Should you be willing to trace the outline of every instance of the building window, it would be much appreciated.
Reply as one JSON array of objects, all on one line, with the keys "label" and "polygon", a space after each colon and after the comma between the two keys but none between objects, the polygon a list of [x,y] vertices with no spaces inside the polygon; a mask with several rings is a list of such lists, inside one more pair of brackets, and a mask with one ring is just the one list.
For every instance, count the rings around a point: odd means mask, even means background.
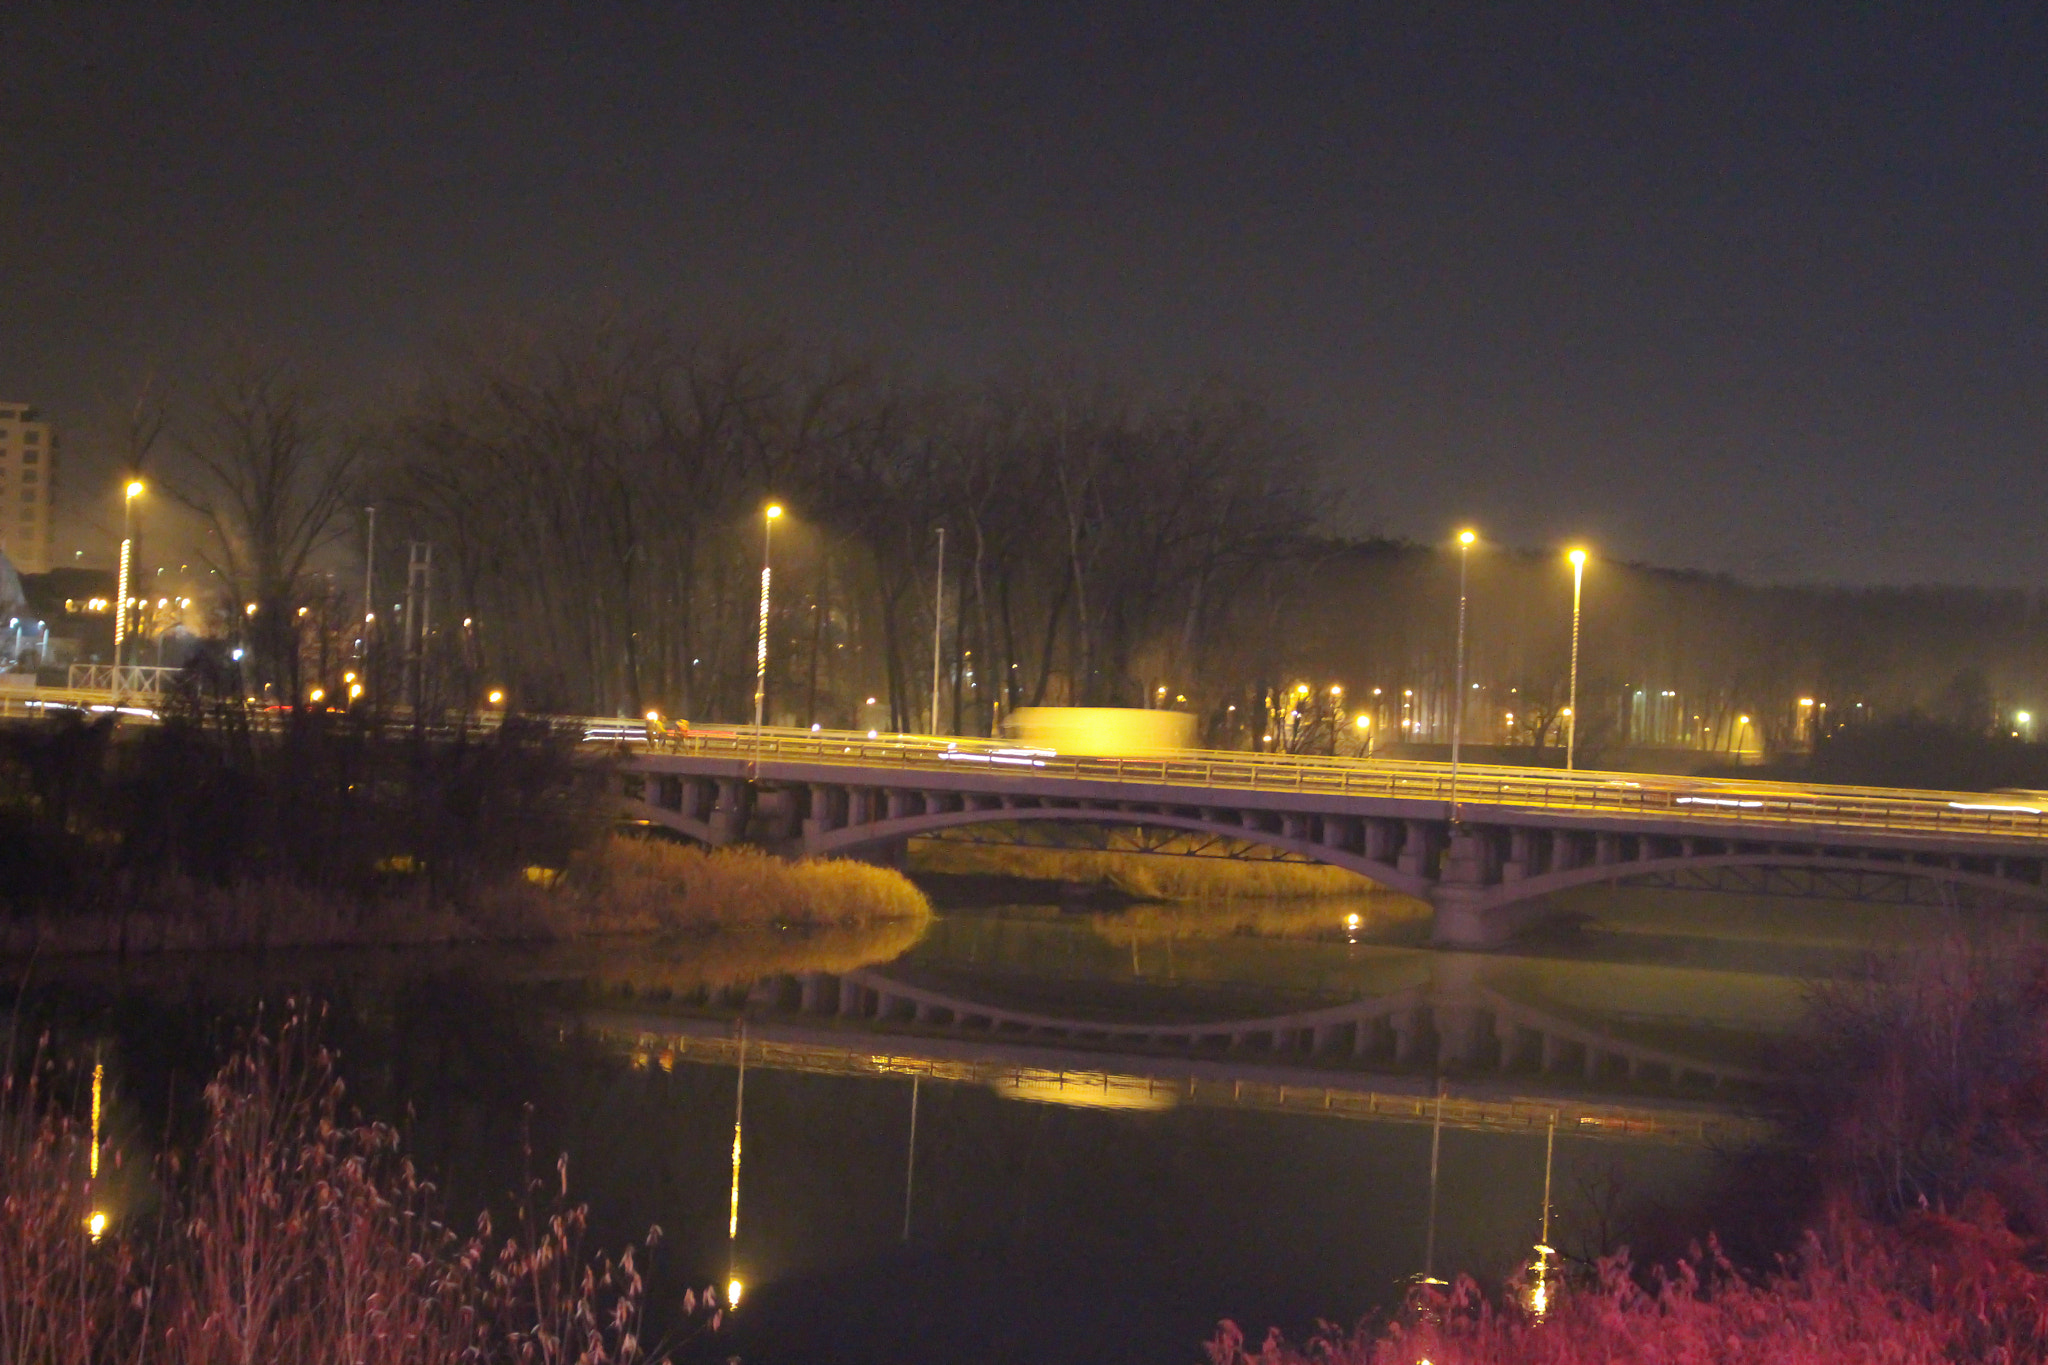
[{"label": "building window", "polygon": [[23,472],[22,481],[25,484],[33,484],[38,482],[39,474],[37,470],[30,469]]},{"label": "building window", "polygon": [[40,452],[36,450],[25,450],[22,454],[22,463],[26,465],[38,464]]}]

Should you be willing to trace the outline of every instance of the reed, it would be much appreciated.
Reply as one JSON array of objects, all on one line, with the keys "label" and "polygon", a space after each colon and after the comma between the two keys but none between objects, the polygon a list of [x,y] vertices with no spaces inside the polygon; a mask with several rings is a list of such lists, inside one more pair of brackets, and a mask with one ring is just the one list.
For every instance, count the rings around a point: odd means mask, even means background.
[{"label": "reed", "polygon": [[[275,1033],[249,1032],[205,1090],[203,1131],[186,1160],[166,1156],[156,1164],[161,1217],[110,1210],[102,1236],[87,1231],[94,1205],[79,1125],[52,1101],[51,1070],[42,1060],[0,1095],[0,1361],[68,1364],[120,1360],[142,1365],[198,1365],[282,1361],[303,1365],[513,1365],[578,1361],[633,1365],[670,1358],[641,1341],[644,1245],[593,1257],[582,1246],[588,1210],[569,1201],[566,1164],[552,1181],[529,1183],[506,1236],[495,1233],[487,1215],[465,1236],[442,1221],[434,1189],[413,1167],[393,1129],[348,1115],[331,1054],[317,1042],[318,1013],[290,1010]],[[708,1291],[685,1305],[693,1329],[716,1326],[716,1303]]]},{"label": "reed", "polygon": [[571,863],[558,893],[584,932],[654,933],[843,928],[895,924],[922,930],[932,914],[929,902],[909,880],[893,870],[846,860],[790,861],[746,847],[709,850],[664,840],[617,835]]},{"label": "reed", "polygon": [[1300,1345],[1272,1333],[1254,1350],[1234,1323],[1224,1322],[1206,1349],[1212,1365],[1602,1365],[1623,1360],[1639,1365],[1823,1365],[1850,1361],[1910,1365],[1949,1365],[1963,1361],[2039,1361],[2048,1350],[2048,1317],[2041,1308],[2048,1282],[2026,1242],[2005,1230],[2001,1212],[1980,1207],[1961,1216],[1921,1212],[1894,1229],[1843,1212],[1825,1224],[1769,1274],[1743,1276],[1711,1246],[1664,1273],[1642,1274],[1623,1257],[1604,1260],[1575,1279],[1552,1284],[1538,1314],[1528,1283],[1491,1297],[1466,1277],[1448,1289],[1420,1290],[1392,1321],[1367,1321],[1348,1331],[1326,1324]]},{"label": "reed", "polygon": [[0,957],[25,958],[32,954],[105,954],[418,945],[431,943],[564,941],[586,935],[874,927],[888,924],[914,941],[931,916],[930,904],[912,883],[893,870],[847,861],[793,863],[750,849],[707,851],[660,841],[616,835],[573,857],[562,874],[536,867],[533,877],[479,885],[458,899],[437,893],[424,875],[394,875],[380,891],[316,885],[281,875],[215,884],[174,874],[146,879],[107,877],[68,911],[0,918]]},{"label": "reed", "polygon": [[1171,851],[1175,846],[1193,848],[1199,837],[1191,835],[1158,852],[1115,847],[1131,836],[1111,830],[1109,848],[1072,850],[970,843],[937,839],[911,840],[910,861],[914,870],[938,873],[1000,875],[1050,881],[1087,882],[1111,886],[1141,900],[1196,901],[1243,898],[1300,899],[1359,895],[1378,889],[1375,883],[1354,873],[1327,865],[1188,855]]},{"label": "reed", "polygon": [[1105,937],[1124,943],[1135,936],[1143,943],[1163,939],[1197,940],[1236,937],[1310,938],[1339,940],[1364,937],[1385,938],[1388,934],[1425,928],[1432,912],[1425,901],[1383,890],[1374,894],[1315,899],[1198,901],[1181,903],[1143,903],[1089,916],[1090,926]]}]

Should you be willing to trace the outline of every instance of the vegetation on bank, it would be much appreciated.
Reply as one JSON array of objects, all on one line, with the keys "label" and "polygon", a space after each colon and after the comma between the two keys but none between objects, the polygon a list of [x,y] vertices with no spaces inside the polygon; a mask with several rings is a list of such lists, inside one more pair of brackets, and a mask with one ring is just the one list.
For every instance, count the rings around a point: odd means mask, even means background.
[{"label": "vegetation on bank", "polygon": [[[212,884],[177,875],[143,880],[117,905],[21,916],[0,923],[0,956],[380,946],[458,942],[545,942],[597,935],[646,934],[724,935],[735,941],[690,954],[737,970],[740,964],[826,960],[846,966],[889,959],[913,944],[930,919],[930,904],[914,885],[893,870],[847,861],[796,863],[744,847],[709,851],[659,840],[613,836],[572,856],[566,869],[531,868],[531,874],[481,887],[460,901],[436,896],[419,872],[391,875],[391,884],[370,893],[319,887],[280,877]],[[773,951],[754,941],[772,930],[780,934]]]},{"label": "vegetation on bank", "polygon": [[1017,877],[1045,881],[1107,885],[1139,900],[1187,902],[1244,899],[1300,899],[1364,895],[1380,890],[1373,881],[1328,865],[1216,856],[1189,856],[1176,850],[1214,842],[1209,836],[1186,835],[1155,851],[1139,850],[1129,831],[1108,830],[1106,849],[1061,849],[973,843],[940,839],[912,839],[909,848],[909,866],[916,872]]},{"label": "vegetation on bank", "polygon": [[[80,1088],[42,1056],[0,1083],[0,1358],[57,1365],[122,1360],[141,1365],[206,1365],[226,1361],[290,1361],[300,1365],[515,1365],[578,1361],[631,1365],[669,1359],[669,1350],[642,1340],[644,1267],[661,1230],[612,1257],[585,1252],[586,1207],[569,1201],[566,1158],[550,1179],[529,1181],[504,1232],[485,1213],[466,1235],[446,1221],[432,1185],[413,1167],[394,1128],[348,1114],[333,1058],[316,1037],[317,1016],[302,1010],[288,1015],[274,1035],[250,1032],[206,1087],[201,1128],[188,1148],[159,1153],[143,1198],[125,1205],[110,1196],[110,1173],[144,1157],[109,1144],[94,1157],[89,1115],[57,1099]],[[688,1299],[688,1331],[716,1328],[720,1311],[714,1290]]]},{"label": "vegetation on bank", "polygon": [[748,849],[706,852],[612,833],[606,767],[579,749],[580,733],[511,719],[492,730],[420,735],[364,715],[286,714],[274,730],[252,730],[240,703],[204,694],[202,677],[172,706],[163,725],[117,734],[113,722],[68,720],[0,728],[0,955],[556,940],[596,934],[904,925],[920,930],[931,912],[921,893],[897,872],[851,862],[793,864]]},{"label": "vegetation on bank", "polygon": [[1271,1334],[1255,1349],[1227,1322],[1208,1346],[1214,1365],[1390,1365],[1426,1359],[1437,1365],[1578,1364],[1622,1359],[1658,1365],[1707,1361],[1791,1365],[1859,1359],[1900,1364],[2048,1359],[2048,1029],[2048,952],[1958,940],[1874,967],[1863,979],[1818,991],[1807,1032],[1786,1050],[1778,1097],[1787,1141],[1732,1160],[1720,1188],[1691,1216],[1691,1251],[1631,1264],[1626,1255],[1554,1267],[1540,1313],[1528,1281],[1489,1295],[1470,1280],[1417,1292],[1394,1318],[1322,1330],[1298,1345]]},{"label": "vegetation on bank", "polygon": [[1142,942],[1248,937],[1347,939],[1370,936],[1380,940],[1400,931],[1427,932],[1431,910],[1425,902],[1388,891],[1370,895],[1263,901],[1175,903],[1141,903],[1122,910],[1092,914],[1088,921],[1097,932],[1120,943],[1135,938]]}]

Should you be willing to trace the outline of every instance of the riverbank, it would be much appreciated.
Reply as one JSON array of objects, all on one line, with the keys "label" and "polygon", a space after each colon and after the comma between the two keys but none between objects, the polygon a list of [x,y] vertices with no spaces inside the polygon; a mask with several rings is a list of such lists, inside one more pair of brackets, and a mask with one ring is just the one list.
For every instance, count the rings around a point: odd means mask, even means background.
[{"label": "riverbank", "polygon": [[[438,894],[419,871],[394,871],[380,890],[367,894],[272,876],[214,885],[182,876],[110,878],[81,888],[67,910],[20,915],[0,923],[0,957],[377,947],[473,942],[558,942],[587,937],[664,934],[758,936],[771,931],[842,931],[892,926],[882,944],[908,947],[931,919],[931,903],[908,879],[893,870],[847,861],[789,862],[749,848],[706,851],[674,843],[615,835],[571,857],[563,868],[528,867],[523,876],[454,895]],[[837,956],[878,960],[873,934]],[[743,959],[763,955],[740,947]]]}]

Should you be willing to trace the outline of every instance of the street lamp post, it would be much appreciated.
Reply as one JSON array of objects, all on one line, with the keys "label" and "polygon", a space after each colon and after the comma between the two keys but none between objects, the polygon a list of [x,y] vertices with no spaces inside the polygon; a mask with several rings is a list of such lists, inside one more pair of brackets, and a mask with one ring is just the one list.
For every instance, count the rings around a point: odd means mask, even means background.
[{"label": "street lamp post", "polygon": [[757,639],[757,683],[754,699],[755,760],[759,763],[765,715],[765,698],[770,602],[772,525],[783,514],[780,505],[771,503],[765,510],[760,606]]},{"label": "street lamp post", "polygon": [[1450,789],[1451,818],[1454,822],[1458,816],[1458,783],[1461,753],[1462,719],[1465,708],[1465,655],[1467,612],[1467,574],[1470,548],[1476,542],[1476,533],[1469,529],[1459,532],[1458,541],[1460,554],[1458,610],[1454,699],[1452,714]]},{"label": "street lamp post", "polygon": [[934,624],[930,724],[930,733],[935,736],[939,733],[942,628],[943,623],[945,527],[941,526],[937,528],[937,562],[935,575]]},{"label": "street lamp post", "polygon": [[124,645],[128,632],[131,586],[133,533],[132,528],[134,499],[144,491],[144,483],[136,478],[125,485],[123,535],[120,547],[114,645],[114,682],[116,691],[121,690],[121,671],[124,661]]},{"label": "street lamp post", "polygon": [[1573,598],[1567,714],[1567,772],[1575,768],[1575,743],[1577,714],[1576,699],[1576,688],[1578,672],[1582,578],[1587,555],[1583,549],[1574,548],[1567,556],[1573,567]]}]

